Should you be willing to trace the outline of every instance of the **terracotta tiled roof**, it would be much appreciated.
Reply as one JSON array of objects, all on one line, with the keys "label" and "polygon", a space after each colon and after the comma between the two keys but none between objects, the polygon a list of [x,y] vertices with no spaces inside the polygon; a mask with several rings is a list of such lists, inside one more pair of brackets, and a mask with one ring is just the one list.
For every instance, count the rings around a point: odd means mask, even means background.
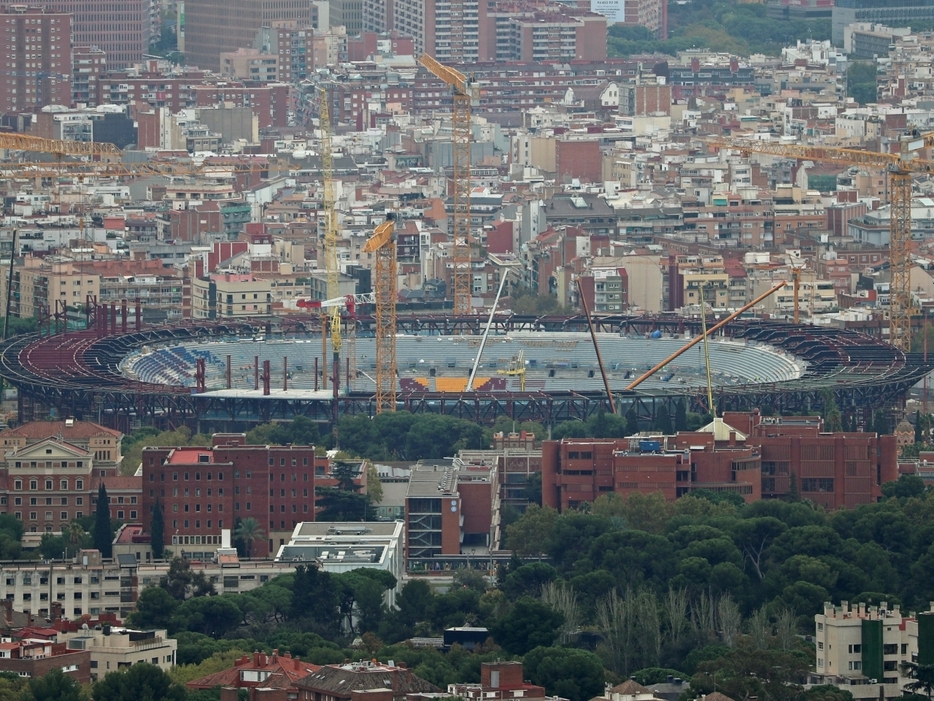
[{"label": "terracotta tiled roof", "polygon": [[0,437],[23,437],[34,440],[52,437],[60,434],[67,441],[78,439],[88,439],[92,437],[106,435],[121,437],[121,432],[90,422],[74,421],[69,425],[64,421],[33,421],[14,428],[10,428],[0,431]]},{"label": "terracotta tiled roof", "polygon": [[319,666],[286,655],[282,656],[275,654],[254,653],[253,657],[245,656],[236,662],[234,667],[211,674],[201,678],[188,682],[187,686],[191,688],[204,689],[210,689],[216,686],[233,686],[239,688],[243,686],[240,679],[240,671],[247,670],[267,671],[271,673],[262,683],[262,687],[281,688],[287,688],[294,687],[296,681],[319,670]]},{"label": "terracotta tiled roof", "polygon": [[630,679],[612,688],[610,692],[623,695],[652,694],[652,692],[647,688]]}]

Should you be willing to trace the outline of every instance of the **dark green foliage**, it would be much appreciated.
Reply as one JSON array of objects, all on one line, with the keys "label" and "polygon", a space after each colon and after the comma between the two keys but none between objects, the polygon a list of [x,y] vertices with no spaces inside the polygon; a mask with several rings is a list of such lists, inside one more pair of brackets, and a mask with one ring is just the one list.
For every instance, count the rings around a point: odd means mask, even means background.
[{"label": "dark green foliage", "polygon": [[350,522],[367,520],[371,508],[369,498],[366,494],[362,494],[329,487],[316,487],[317,500],[316,506],[322,510],[316,515],[316,521]]},{"label": "dark green foliage", "polygon": [[112,542],[113,534],[111,528],[111,522],[109,504],[109,498],[103,481],[99,487],[93,536],[93,543],[95,548],[101,552],[102,557],[108,558],[112,557]]},{"label": "dark green foliage", "polygon": [[299,416],[289,422],[279,422],[259,425],[247,432],[247,440],[248,444],[271,445],[289,445],[302,446],[317,445],[322,441],[318,424],[305,417]]},{"label": "dark green foliage", "polygon": [[673,669],[653,667],[643,669],[633,673],[632,677],[640,684],[644,686],[648,686],[666,682],[668,677],[679,678],[683,680],[688,676],[683,672]]},{"label": "dark green foliage", "polygon": [[430,415],[414,415],[408,412],[386,412],[372,419],[362,415],[342,418],[338,427],[342,450],[350,455],[375,460],[413,460],[449,457],[462,449],[484,448],[484,430],[479,424],[446,416]]},{"label": "dark green foliage", "polygon": [[850,62],[847,67],[846,78],[847,96],[854,98],[859,104],[877,103],[877,68],[875,62]]},{"label": "dark green foliage", "polygon": [[92,694],[94,701],[186,701],[186,693],[183,687],[172,682],[168,674],[156,666],[146,663],[138,663],[122,671],[108,674],[93,685]]},{"label": "dark green foliage", "polygon": [[682,397],[677,403],[676,408],[674,426],[675,431],[686,431],[688,427],[686,405],[685,401]]},{"label": "dark green foliage", "polygon": [[173,614],[178,607],[179,603],[165,588],[152,586],[144,589],[140,594],[136,605],[136,609],[128,618],[128,624],[143,629],[152,628],[168,628]]},{"label": "dark green foliage", "polygon": [[654,429],[664,435],[673,435],[674,430],[671,418],[666,410],[662,407],[657,413],[655,425]]},{"label": "dark green foliage", "polygon": [[531,503],[541,506],[542,502],[542,477],[541,472],[533,472],[528,476],[528,480],[523,490],[523,496]]},{"label": "dark green foliage", "polygon": [[586,701],[602,694],[604,683],[604,670],[600,659],[595,655],[584,650],[550,647],[537,647],[523,657],[524,671],[531,682],[545,687],[546,693],[577,701]]},{"label": "dark green foliage", "polygon": [[549,647],[557,638],[557,630],[563,622],[564,616],[536,599],[525,596],[516,601],[509,613],[496,621],[491,630],[494,640],[509,653],[522,655],[537,647]]},{"label": "dark green foliage", "polygon": [[192,596],[200,596],[214,594],[214,587],[206,578],[202,571],[194,572],[187,561],[180,558],[174,558],[170,563],[168,574],[160,583],[160,587],[166,590],[172,598],[178,601],[182,601]]},{"label": "dark green foliage", "polygon": [[216,639],[220,638],[238,627],[243,617],[242,612],[238,605],[239,597],[223,595],[225,596],[201,596],[188,599],[177,607],[170,622],[170,631],[183,630],[204,634]]},{"label": "dark green foliage", "polygon": [[888,482],[882,485],[882,492],[885,497],[898,499],[903,498],[921,497],[926,490],[926,486],[922,478],[915,475],[902,474],[896,481]]},{"label": "dark green foliage", "polygon": [[151,538],[151,545],[154,559],[163,559],[165,548],[164,520],[161,502],[157,497],[154,505],[150,528]]},{"label": "dark green foliage", "polygon": [[64,674],[60,669],[54,669],[39,677],[31,678],[21,697],[22,701],[87,701],[87,695],[80,685],[72,676]]},{"label": "dark green foliage", "polygon": [[242,543],[244,557],[248,558],[252,557],[254,547],[256,542],[265,538],[265,534],[259,521],[251,516],[243,519],[238,519],[234,535],[235,539]]},{"label": "dark green foliage", "polygon": [[934,665],[930,664],[920,664],[912,662],[903,662],[901,672],[913,680],[905,685],[905,689],[915,694],[922,694],[930,700],[934,691]]},{"label": "dark green foliage", "polygon": [[767,17],[765,5],[739,5],[722,0],[712,2],[694,2],[683,5],[671,4],[669,8],[669,39],[662,40],[644,27],[613,25],[608,28],[608,49],[611,56],[645,55],[655,53],[674,55],[679,51],[693,48],[716,47],[741,55],[760,53],[778,55],[784,46],[793,45],[799,40],[814,39],[830,39],[831,33],[830,20],[798,20],[776,21]]}]

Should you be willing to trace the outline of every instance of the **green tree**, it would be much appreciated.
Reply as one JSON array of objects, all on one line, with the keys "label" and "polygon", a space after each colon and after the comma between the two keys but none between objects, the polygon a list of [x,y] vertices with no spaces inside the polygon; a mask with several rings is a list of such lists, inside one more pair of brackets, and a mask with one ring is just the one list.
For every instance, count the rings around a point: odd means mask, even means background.
[{"label": "green tree", "polygon": [[160,499],[157,497],[153,509],[151,524],[151,545],[154,559],[160,559],[164,558],[165,542],[163,510]]},{"label": "green tree", "polygon": [[841,414],[836,402],[832,391],[828,389],[821,390],[821,396],[823,404],[823,408],[824,430],[832,433],[843,431],[842,419]]},{"label": "green tree", "polygon": [[885,497],[898,499],[903,498],[921,497],[927,489],[923,479],[915,475],[903,474],[897,480],[884,483],[882,486],[882,492]]},{"label": "green tree", "polygon": [[54,669],[41,676],[31,678],[22,694],[22,701],[87,701],[87,695],[79,683],[71,676],[63,673],[61,669]]},{"label": "green tree", "polygon": [[599,658],[592,653],[583,650],[554,647],[536,647],[523,657],[524,672],[532,683],[545,687],[546,693],[576,701],[585,701],[600,695],[604,688],[605,671]]},{"label": "green tree", "polygon": [[234,535],[244,543],[246,559],[249,559],[252,555],[254,543],[265,538],[265,534],[258,520],[252,517],[248,517],[241,520]]},{"label": "green tree", "polygon": [[370,500],[368,495],[347,491],[332,487],[316,487],[317,502],[316,506],[322,509],[316,514],[315,521],[333,521],[340,522],[369,520]]},{"label": "green tree", "polygon": [[655,430],[665,435],[672,435],[674,431],[670,415],[664,407],[660,407],[656,415]]},{"label": "green tree", "polygon": [[92,694],[94,701],[186,701],[186,693],[184,687],[174,683],[166,672],[155,666],[147,663],[137,663],[122,671],[109,673],[93,685]]},{"label": "green tree", "polygon": [[548,647],[552,645],[564,620],[564,616],[536,599],[526,596],[516,601],[509,613],[495,622],[491,629],[495,641],[511,654],[523,655],[535,648],[541,646]]},{"label": "green tree", "polygon": [[170,631],[187,631],[201,633],[217,640],[237,628],[243,619],[242,612],[236,602],[236,597],[231,595],[220,596],[202,596],[189,599],[180,604],[173,615],[170,624]]},{"label": "green tree", "polygon": [[640,429],[638,415],[636,409],[635,403],[633,403],[625,415],[626,425],[625,431],[627,436],[631,436],[640,432]]},{"label": "green tree", "polygon": [[558,512],[549,506],[530,505],[519,521],[508,526],[506,530],[507,540],[507,546],[512,550],[520,555],[530,555],[542,553],[547,549],[549,537],[559,517]]},{"label": "green tree", "polygon": [[107,558],[112,558],[112,545],[113,533],[111,529],[111,521],[109,501],[105,485],[102,481],[99,487],[96,509],[96,516],[93,537],[94,547],[100,551],[102,557]]},{"label": "green tree", "polygon": [[532,472],[528,477],[527,481],[523,489],[523,497],[531,504],[542,506],[543,486],[541,472]]},{"label": "green tree", "polygon": [[134,627],[145,629],[154,628],[168,628],[173,614],[179,605],[179,601],[172,597],[168,591],[162,587],[150,586],[142,590],[136,603],[136,610],[129,615],[127,622]]},{"label": "green tree", "polygon": [[207,579],[202,571],[193,572],[188,561],[177,557],[172,559],[167,575],[160,582],[160,586],[173,598],[178,601],[182,601],[192,596],[210,595],[215,593],[213,585]]},{"label": "green tree", "polygon": [[685,401],[682,397],[676,404],[675,421],[674,426],[675,432],[686,431],[687,429],[687,414]]},{"label": "green tree", "polygon": [[367,494],[371,504],[379,504],[383,498],[383,493],[382,484],[376,467],[372,461],[367,461],[366,474]]},{"label": "green tree", "polygon": [[865,62],[855,61],[848,63],[846,71],[846,78],[847,96],[852,98],[861,104],[873,103],[877,102],[877,67],[875,62]]},{"label": "green tree", "polygon": [[901,664],[901,670],[903,674],[913,680],[905,685],[905,689],[914,693],[926,695],[929,700],[934,692],[934,664],[920,664],[908,661]]},{"label": "green tree", "polygon": [[239,649],[231,649],[220,652],[215,652],[209,657],[197,664],[176,665],[169,671],[169,675],[174,683],[184,685],[191,681],[222,671],[232,668],[235,662],[245,655],[249,655],[250,651]]}]

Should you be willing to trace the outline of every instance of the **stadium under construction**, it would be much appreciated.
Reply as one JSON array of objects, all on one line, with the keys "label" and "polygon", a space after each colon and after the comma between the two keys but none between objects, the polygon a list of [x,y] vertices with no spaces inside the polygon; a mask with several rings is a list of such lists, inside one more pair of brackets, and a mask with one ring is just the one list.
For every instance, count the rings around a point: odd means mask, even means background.
[{"label": "stadium under construction", "polygon": [[[0,345],[0,376],[18,390],[20,422],[54,416],[91,420],[128,432],[141,424],[169,428],[185,425],[200,432],[243,430],[258,423],[304,417],[326,423],[345,415],[374,414],[373,318],[357,318],[356,343],[346,347],[339,377],[321,377],[330,349],[322,341],[319,317],[298,315],[215,322],[192,320],[172,325],[145,327],[124,308],[90,314],[87,330],[56,333],[47,325],[44,333],[15,337]],[[396,409],[420,413],[446,414],[490,425],[498,416],[553,425],[610,410],[585,316],[548,316],[494,315],[483,357],[476,359],[487,318],[442,315],[399,316],[397,342],[398,376]],[[843,413],[862,425],[874,409],[901,407],[908,392],[934,365],[874,338],[842,329],[757,320],[738,320],[718,331],[708,346],[717,411],[754,409],[787,413],[819,411],[829,389]],[[691,412],[708,411],[703,355],[693,349],[663,367],[651,380],[630,391],[632,380],[701,333],[701,321],[674,315],[650,316],[611,315],[593,319],[617,413],[635,410],[648,427],[660,410],[672,414],[682,398]],[[476,376],[468,392],[467,376],[476,363]]]}]

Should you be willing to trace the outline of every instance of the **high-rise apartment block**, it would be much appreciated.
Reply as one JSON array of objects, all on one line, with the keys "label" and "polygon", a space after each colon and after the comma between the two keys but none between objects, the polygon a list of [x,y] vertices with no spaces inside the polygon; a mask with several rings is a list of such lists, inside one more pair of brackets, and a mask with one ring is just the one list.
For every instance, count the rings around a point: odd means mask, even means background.
[{"label": "high-rise apartment block", "polygon": [[180,17],[184,17],[184,24],[180,26],[180,40],[184,35],[184,43],[179,47],[185,54],[188,63],[203,69],[220,70],[220,53],[254,46],[257,35],[263,27],[270,27],[284,23],[293,23],[297,28],[313,24],[313,7],[309,0],[187,0],[179,7]]},{"label": "high-rise apartment block", "polygon": [[[153,0],[122,0],[112,3],[101,3],[96,0],[44,0],[41,4],[46,13],[73,14],[71,31],[74,46],[96,46],[107,54],[108,68],[117,69],[131,66],[142,61],[157,27],[158,14],[155,10],[156,4]],[[4,3],[8,7],[13,7],[11,3]]]},{"label": "high-rise apartment block", "polygon": [[72,94],[72,19],[71,15],[49,12],[39,7],[10,6],[0,9],[0,71],[3,87],[0,91],[0,113],[16,113],[35,110],[49,104],[71,105]]}]

